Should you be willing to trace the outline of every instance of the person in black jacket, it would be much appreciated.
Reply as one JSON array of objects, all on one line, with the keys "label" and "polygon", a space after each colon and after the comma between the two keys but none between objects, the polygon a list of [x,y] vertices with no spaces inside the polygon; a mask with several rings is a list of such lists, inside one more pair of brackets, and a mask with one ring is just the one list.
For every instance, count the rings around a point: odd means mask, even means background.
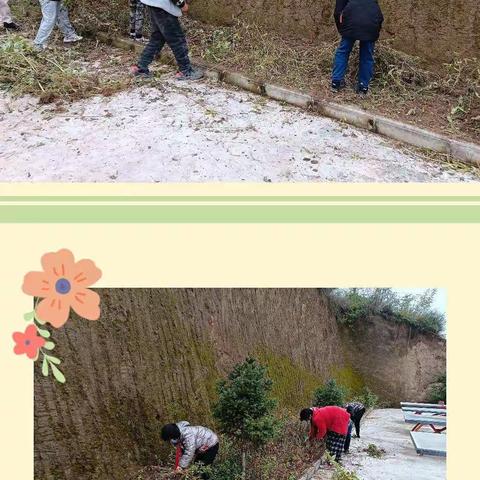
[{"label": "person in black jacket", "polygon": [[352,421],[355,427],[356,434],[357,438],[360,438],[360,422],[366,411],[365,407],[362,403],[356,402],[351,402],[344,407],[350,415]]},{"label": "person in black jacket", "polygon": [[337,28],[342,38],[335,55],[332,77],[332,89],[337,92],[345,86],[344,78],[348,65],[349,56],[356,41],[360,41],[360,53],[357,92],[365,94],[368,92],[369,84],[373,76],[374,64],[374,51],[375,43],[379,37],[383,21],[383,15],[377,0],[336,0],[334,16]]}]

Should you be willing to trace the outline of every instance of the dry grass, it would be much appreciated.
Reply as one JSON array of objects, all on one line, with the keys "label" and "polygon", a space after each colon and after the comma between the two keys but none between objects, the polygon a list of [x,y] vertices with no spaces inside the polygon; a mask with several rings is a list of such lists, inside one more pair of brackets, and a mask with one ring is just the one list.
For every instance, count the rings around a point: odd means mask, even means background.
[{"label": "dry grass", "polygon": [[[360,97],[352,91],[355,83],[357,50],[353,52],[346,90],[334,96],[329,89],[331,68],[336,42],[316,40],[312,41],[270,31],[255,25],[237,22],[229,26],[217,26],[209,25],[184,17],[183,21],[193,55],[218,65],[243,72],[258,79],[301,90],[324,98],[356,105],[382,115],[398,119],[454,137],[478,142],[480,135],[480,59],[470,58],[454,58],[451,63],[440,66],[434,71],[420,59],[395,50],[385,41],[378,42],[376,56],[376,74],[368,97]],[[128,23],[128,6],[124,0],[98,0],[94,2],[71,2],[71,17],[74,24],[82,33],[93,35],[98,32],[107,32],[113,35],[125,35]],[[39,8],[32,8],[31,0],[19,0],[12,5],[17,16],[26,28],[25,34],[32,38],[39,21]],[[71,78],[67,83],[77,92],[85,91],[85,80],[78,86]],[[76,93],[68,94],[69,88],[64,88],[68,98],[76,98]],[[88,92],[102,91],[93,85]],[[44,94],[39,88],[36,93]]]},{"label": "dry grass", "polygon": [[[430,70],[420,59],[395,50],[386,42],[378,42],[376,54],[376,72],[369,97],[357,97],[350,88],[334,98],[338,100],[356,104],[385,115],[404,119],[442,132],[473,139],[480,135],[480,59],[458,58],[435,71]],[[203,24],[190,19],[185,19],[189,39],[193,54],[207,61],[247,73],[261,80],[270,81],[327,98],[332,96],[329,90],[332,61],[336,46],[333,42],[312,42],[271,32],[257,26],[238,22],[229,27],[215,27]],[[355,84],[357,48],[352,53],[351,67],[347,75],[347,82],[351,88]]]},{"label": "dry grass", "polygon": [[102,76],[85,59],[85,52],[76,48],[55,48],[41,52],[35,51],[29,41],[20,35],[8,35],[0,38],[0,87],[15,96],[26,95],[39,96],[39,103],[49,103],[61,100],[71,101],[98,95],[109,96],[128,87],[130,80],[124,75],[111,75],[111,71],[107,74],[106,70],[111,63],[104,66],[104,70]]}]

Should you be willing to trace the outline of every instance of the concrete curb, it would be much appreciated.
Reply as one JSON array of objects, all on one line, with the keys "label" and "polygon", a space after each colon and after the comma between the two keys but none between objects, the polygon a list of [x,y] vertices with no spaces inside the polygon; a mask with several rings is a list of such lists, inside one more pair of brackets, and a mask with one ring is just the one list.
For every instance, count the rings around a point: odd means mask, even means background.
[{"label": "concrete curb", "polygon": [[[480,167],[480,145],[451,139],[439,134],[362,110],[352,106],[340,104],[328,101],[282,87],[254,80],[240,73],[223,70],[194,58],[195,65],[204,69],[207,78],[218,82],[223,82],[266,97],[318,113],[322,115],[360,128],[365,129],[404,143],[436,152],[450,155],[459,160]],[[96,37],[99,41],[127,50],[142,50],[144,46],[133,41],[116,37],[111,37],[100,32]],[[160,62],[172,65],[172,58],[162,55]]]}]

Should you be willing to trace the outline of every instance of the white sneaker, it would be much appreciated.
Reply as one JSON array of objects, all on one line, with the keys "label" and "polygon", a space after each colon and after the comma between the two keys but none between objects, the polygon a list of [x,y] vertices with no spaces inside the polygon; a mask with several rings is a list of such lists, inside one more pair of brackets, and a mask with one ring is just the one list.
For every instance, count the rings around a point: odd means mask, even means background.
[{"label": "white sneaker", "polygon": [[48,48],[47,44],[33,44],[33,47],[35,51],[43,51],[47,49]]},{"label": "white sneaker", "polygon": [[64,38],[64,43],[74,43],[82,40],[83,38],[83,37],[76,34],[74,34],[70,36]]}]

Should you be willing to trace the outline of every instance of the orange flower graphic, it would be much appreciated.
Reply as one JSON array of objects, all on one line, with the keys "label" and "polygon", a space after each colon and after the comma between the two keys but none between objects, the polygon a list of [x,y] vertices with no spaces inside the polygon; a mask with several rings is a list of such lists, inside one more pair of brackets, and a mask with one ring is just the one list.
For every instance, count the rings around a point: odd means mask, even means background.
[{"label": "orange flower graphic", "polygon": [[28,358],[33,359],[37,357],[39,349],[45,345],[46,340],[37,335],[37,329],[35,325],[31,324],[26,329],[24,333],[18,332],[13,332],[13,339],[16,344],[14,348],[14,353],[18,355],[26,354]]},{"label": "orange flower graphic", "polygon": [[67,321],[71,308],[80,316],[90,320],[97,320],[100,315],[100,299],[98,294],[87,288],[99,280],[102,274],[101,270],[96,267],[93,261],[86,259],[75,262],[72,252],[66,249],[62,249],[57,252],[48,253],[42,256],[41,261],[44,272],[30,272],[25,275],[22,289],[24,293],[37,297],[43,298],[35,309],[37,317],[41,320],[50,323],[54,328],[59,328]]}]

